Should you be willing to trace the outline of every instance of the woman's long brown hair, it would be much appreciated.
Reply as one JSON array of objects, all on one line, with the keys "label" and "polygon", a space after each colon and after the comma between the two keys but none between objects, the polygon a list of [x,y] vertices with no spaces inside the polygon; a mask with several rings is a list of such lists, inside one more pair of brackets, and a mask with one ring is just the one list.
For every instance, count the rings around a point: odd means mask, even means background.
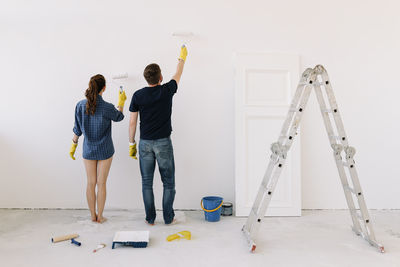
[{"label": "woman's long brown hair", "polygon": [[86,114],[94,115],[96,108],[97,100],[97,96],[100,92],[105,86],[106,82],[104,76],[100,75],[102,74],[98,74],[90,78],[89,85],[89,86],[85,93],[86,99],[87,97],[86,110]]}]

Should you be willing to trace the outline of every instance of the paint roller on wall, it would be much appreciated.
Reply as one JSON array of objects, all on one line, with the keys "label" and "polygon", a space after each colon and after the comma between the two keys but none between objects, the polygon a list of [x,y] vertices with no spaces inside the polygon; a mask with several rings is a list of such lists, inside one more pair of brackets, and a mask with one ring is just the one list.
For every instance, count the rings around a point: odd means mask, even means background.
[{"label": "paint roller on wall", "polygon": [[194,35],[193,32],[187,31],[176,31],[172,33],[172,36],[186,38],[192,37]]},{"label": "paint roller on wall", "polygon": [[[186,45],[187,45],[194,35],[194,33],[190,31],[176,31],[172,33],[172,36],[177,38],[179,41],[179,45],[183,44]],[[123,90],[123,86],[120,82],[129,78],[129,76],[127,72],[123,73],[114,74],[112,77],[112,82],[118,85],[121,93]]]},{"label": "paint roller on wall", "polygon": [[179,46],[180,45],[182,44],[187,45],[191,39],[194,37],[194,33],[190,31],[176,31],[172,33],[172,36],[177,38],[179,42]]},{"label": "paint roller on wall", "polygon": [[122,85],[116,81],[119,81],[128,79],[129,76],[127,72],[124,73],[116,74],[112,76],[112,81],[120,86],[119,87],[120,92],[124,91],[123,90],[123,85]]},{"label": "paint roller on wall", "polygon": [[128,77],[128,73],[123,73],[121,74],[117,74],[112,76],[112,79],[116,80],[119,79],[127,79]]}]

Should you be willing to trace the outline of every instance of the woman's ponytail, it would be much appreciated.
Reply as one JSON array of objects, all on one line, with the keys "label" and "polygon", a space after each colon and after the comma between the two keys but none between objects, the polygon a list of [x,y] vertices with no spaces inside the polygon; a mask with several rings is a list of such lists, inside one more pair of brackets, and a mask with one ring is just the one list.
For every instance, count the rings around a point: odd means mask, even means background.
[{"label": "woman's ponytail", "polygon": [[89,85],[89,86],[85,93],[86,99],[87,97],[86,110],[86,114],[90,115],[94,115],[95,114],[97,101],[97,96],[105,86],[105,78],[100,74],[98,74],[90,78]]}]

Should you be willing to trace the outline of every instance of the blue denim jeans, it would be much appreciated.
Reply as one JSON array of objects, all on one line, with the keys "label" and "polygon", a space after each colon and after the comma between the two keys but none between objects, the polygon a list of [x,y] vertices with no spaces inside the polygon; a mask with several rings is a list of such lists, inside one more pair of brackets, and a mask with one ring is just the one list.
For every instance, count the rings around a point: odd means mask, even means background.
[{"label": "blue denim jeans", "polygon": [[169,138],[165,138],[154,140],[145,140],[141,139],[139,143],[139,160],[142,179],[142,192],[146,215],[146,221],[149,223],[154,223],[156,216],[156,211],[154,202],[153,185],[154,171],[156,162],[157,162],[163,185],[163,199],[162,201],[164,222],[167,224],[171,223],[174,217],[173,205],[175,194],[175,170],[173,150],[171,139]]}]

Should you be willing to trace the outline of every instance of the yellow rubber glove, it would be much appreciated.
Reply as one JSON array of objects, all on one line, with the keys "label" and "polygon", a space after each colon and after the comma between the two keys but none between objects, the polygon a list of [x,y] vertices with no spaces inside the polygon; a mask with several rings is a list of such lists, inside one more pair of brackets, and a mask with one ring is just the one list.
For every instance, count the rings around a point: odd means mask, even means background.
[{"label": "yellow rubber glove", "polygon": [[74,153],[75,155],[76,148],[78,144],[79,143],[76,143],[72,142],[69,154],[72,159],[75,160]]},{"label": "yellow rubber glove", "polygon": [[187,53],[188,55],[187,49],[185,45],[182,45],[180,52],[180,55],[178,59],[180,59],[184,61],[186,61]]},{"label": "yellow rubber glove", "polygon": [[129,146],[129,156],[137,160],[136,153],[137,155],[137,151],[136,144],[135,142],[134,144]]},{"label": "yellow rubber glove", "polygon": [[127,98],[125,92],[126,91],[119,91],[118,106],[120,107],[124,107],[124,104]]},{"label": "yellow rubber glove", "polygon": [[183,231],[179,232],[175,234],[170,235],[167,237],[167,241],[170,241],[168,242],[175,240],[183,238],[189,240],[191,240],[191,232],[189,231]]}]

